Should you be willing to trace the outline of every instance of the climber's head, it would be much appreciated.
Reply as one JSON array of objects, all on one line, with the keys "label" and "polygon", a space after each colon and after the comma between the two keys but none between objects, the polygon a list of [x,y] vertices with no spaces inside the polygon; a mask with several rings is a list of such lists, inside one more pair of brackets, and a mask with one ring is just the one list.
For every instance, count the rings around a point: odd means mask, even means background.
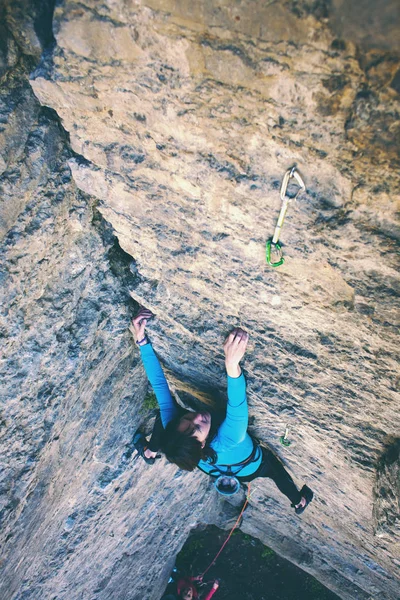
[{"label": "climber's head", "polygon": [[179,600],[198,600],[198,593],[196,588],[190,577],[184,579],[180,579],[177,583],[177,588]]},{"label": "climber's head", "polygon": [[193,471],[201,459],[205,460],[209,457],[214,458],[214,451],[208,447],[208,442],[212,440],[211,429],[211,415],[207,412],[193,412],[187,411],[182,415],[169,422],[165,429],[162,441],[161,448],[169,461],[175,463],[182,469],[189,471]]},{"label": "climber's head", "polygon": [[192,587],[188,587],[182,592],[181,596],[182,600],[193,600],[193,591]]},{"label": "climber's head", "polygon": [[194,412],[188,411],[180,418],[177,427],[178,432],[188,436],[196,438],[201,444],[204,447],[211,428],[211,416],[209,412]]}]

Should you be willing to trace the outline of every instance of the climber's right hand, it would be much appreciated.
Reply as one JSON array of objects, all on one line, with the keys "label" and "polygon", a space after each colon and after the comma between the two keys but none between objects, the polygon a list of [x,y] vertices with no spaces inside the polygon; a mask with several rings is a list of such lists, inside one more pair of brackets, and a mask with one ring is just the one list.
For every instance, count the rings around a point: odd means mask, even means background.
[{"label": "climber's right hand", "polygon": [[152,312],[148,309],[142,307],[137,314],[132,320],[133,335],[136,343],[142,342],[138,345],[143,345],[148,342],[145,334],[145,330],[148,320],[152,318],[153,316]]},{"label": "climber's right hand", "polygon": [[224,345],[225,363],[227,374],[231,377],[235,378],[240,376],[241,372],[239,364],[245,354],[248,343],[249,337],[247,332],[240,328],[235,328],[228,336]]}]

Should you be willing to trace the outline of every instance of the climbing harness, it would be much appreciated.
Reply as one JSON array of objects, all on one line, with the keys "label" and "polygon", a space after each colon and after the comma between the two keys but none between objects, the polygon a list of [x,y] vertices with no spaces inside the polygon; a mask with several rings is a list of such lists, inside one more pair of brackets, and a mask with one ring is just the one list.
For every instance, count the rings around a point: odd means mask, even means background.
[{"label": "climbing harness", "polygon": [[[282,201],[282,204],[276,227],[274,233],[273,238],[267,241],[266,246],[266,260],[269,265],[273,267],[277,267],[283,264],[284,260],[280,243],[279,242],[280,231],[290,202],[296,201],[300,193],[306,190],[305,185],[295,165],[293,167],[287,170],[282,181],[280,192],[280,197]],[[293,177],[299,185],[299,189],[293,198],[287,197],[287,190],[289,183]],[[273,262],[271,258],[272,254],[276,254],[278,259],[277,261]]]},{"label": "climbing harness", "polygon": [[202,581],[204,576],[215,563],[217,559],[225,547],[232,535],[237,526],[240,524],[242,516],[248,504],[250,497],[250,483],[249,483],[245,502],[239,515],[237,520],[231,530],[227,538],[218,552],[210,564],[204,572],[196,578],[200,581]]},{"label": "climbing harness", "polygon": [[243,468],[248,465],[259,460],[261,449],[259,443],[252,437],[253,444],[253,448],[249,457],[239,463],[231,465],[222,465],[218,466],[214,465],[210,471],[204,471],[199,465],[198,468],[210,476],[215,478],[214,485],[219,494],[226,496],[231,496],[237,493],[241,487],[241,483],[237,477]]},{"label": "climbing harness", "polygon": [[282,445],[288,447],[291,445],[291,441],[287,439],[288,433],[289,431],[287,425],[285,428],[285,432],[283,436],[280,436],[279,440]]}]

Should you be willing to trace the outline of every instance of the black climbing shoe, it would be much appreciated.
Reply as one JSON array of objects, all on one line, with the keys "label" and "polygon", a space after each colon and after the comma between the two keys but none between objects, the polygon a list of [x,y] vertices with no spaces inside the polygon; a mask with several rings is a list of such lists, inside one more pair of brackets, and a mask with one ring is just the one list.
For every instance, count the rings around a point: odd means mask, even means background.
[{"label": "black climbing shoe", "polygon": [[155,463],[156,458],[160,458],[159,454],[155,457],[150,458],[146,457],[144,453],[147,447],[147,441],[145,437],[141,432],[137,432],[133,439],[133,444],[138,453],[144,460],[147,464],[152,465]]},{"label": "black climbing shoe", "polygon": [[296,514],[302,514],[306,508],[311,502],[313,498],[313,494],[314,495],[312,491],[308,486],[304,485],[300,491],[301,496],[302,498],[304,497],[306,501],[305,505],[297,508],[295,506],[295,510]]}]

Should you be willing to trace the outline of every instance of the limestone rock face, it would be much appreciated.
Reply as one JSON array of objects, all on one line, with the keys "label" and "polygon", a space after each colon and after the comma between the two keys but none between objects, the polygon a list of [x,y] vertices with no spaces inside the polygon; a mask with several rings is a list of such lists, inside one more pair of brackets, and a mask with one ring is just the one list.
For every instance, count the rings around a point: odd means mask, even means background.
[{"label": "limestone rock face", "polygon": [[[131,0],[65,2],[56,6],[53,23],[54,45],[49,31],[38,33],[35,9],[23,2],[27,44],[17,35],[10,5],[4,2],[1,95],[4,129],[0,132],[2,293],[2,446],[1,505],[2,529],[1,596],[15,600],[44,598],[159,599],[172,565],[191,527],[202,522],[227,525],[233,508],[216,498],[210,482],[203,474],[182,473],[162,460],[150,468],[132,456],[131,436],[140,423],[149,421],[146,378],[127,329],[130,314],[142,303],[156,314],[149,334],[180,400],[216,404],[225,394],[222,342],[230,328],[241,324],[252,337],[245,363],[252,432],[277,451],[297,480],[315,489],[315,501],[299,519],[270,481],[256,481],[242,528],[315,575],[344,599],[397,598],[399,557],[398,526],[399,487],[397,366],[398,272],[399,60],[393,52],[370,45],[361,53],[351,40],[334,36],[327,4],[304,2]],[[286,169],[297,163],[308,191],[290,206],[281,234],[286,262],[276,270],[265,264],[265,241],[272,236],[280,207],[279,186]],[[278,444],[287,425],[290,447]]]}]

